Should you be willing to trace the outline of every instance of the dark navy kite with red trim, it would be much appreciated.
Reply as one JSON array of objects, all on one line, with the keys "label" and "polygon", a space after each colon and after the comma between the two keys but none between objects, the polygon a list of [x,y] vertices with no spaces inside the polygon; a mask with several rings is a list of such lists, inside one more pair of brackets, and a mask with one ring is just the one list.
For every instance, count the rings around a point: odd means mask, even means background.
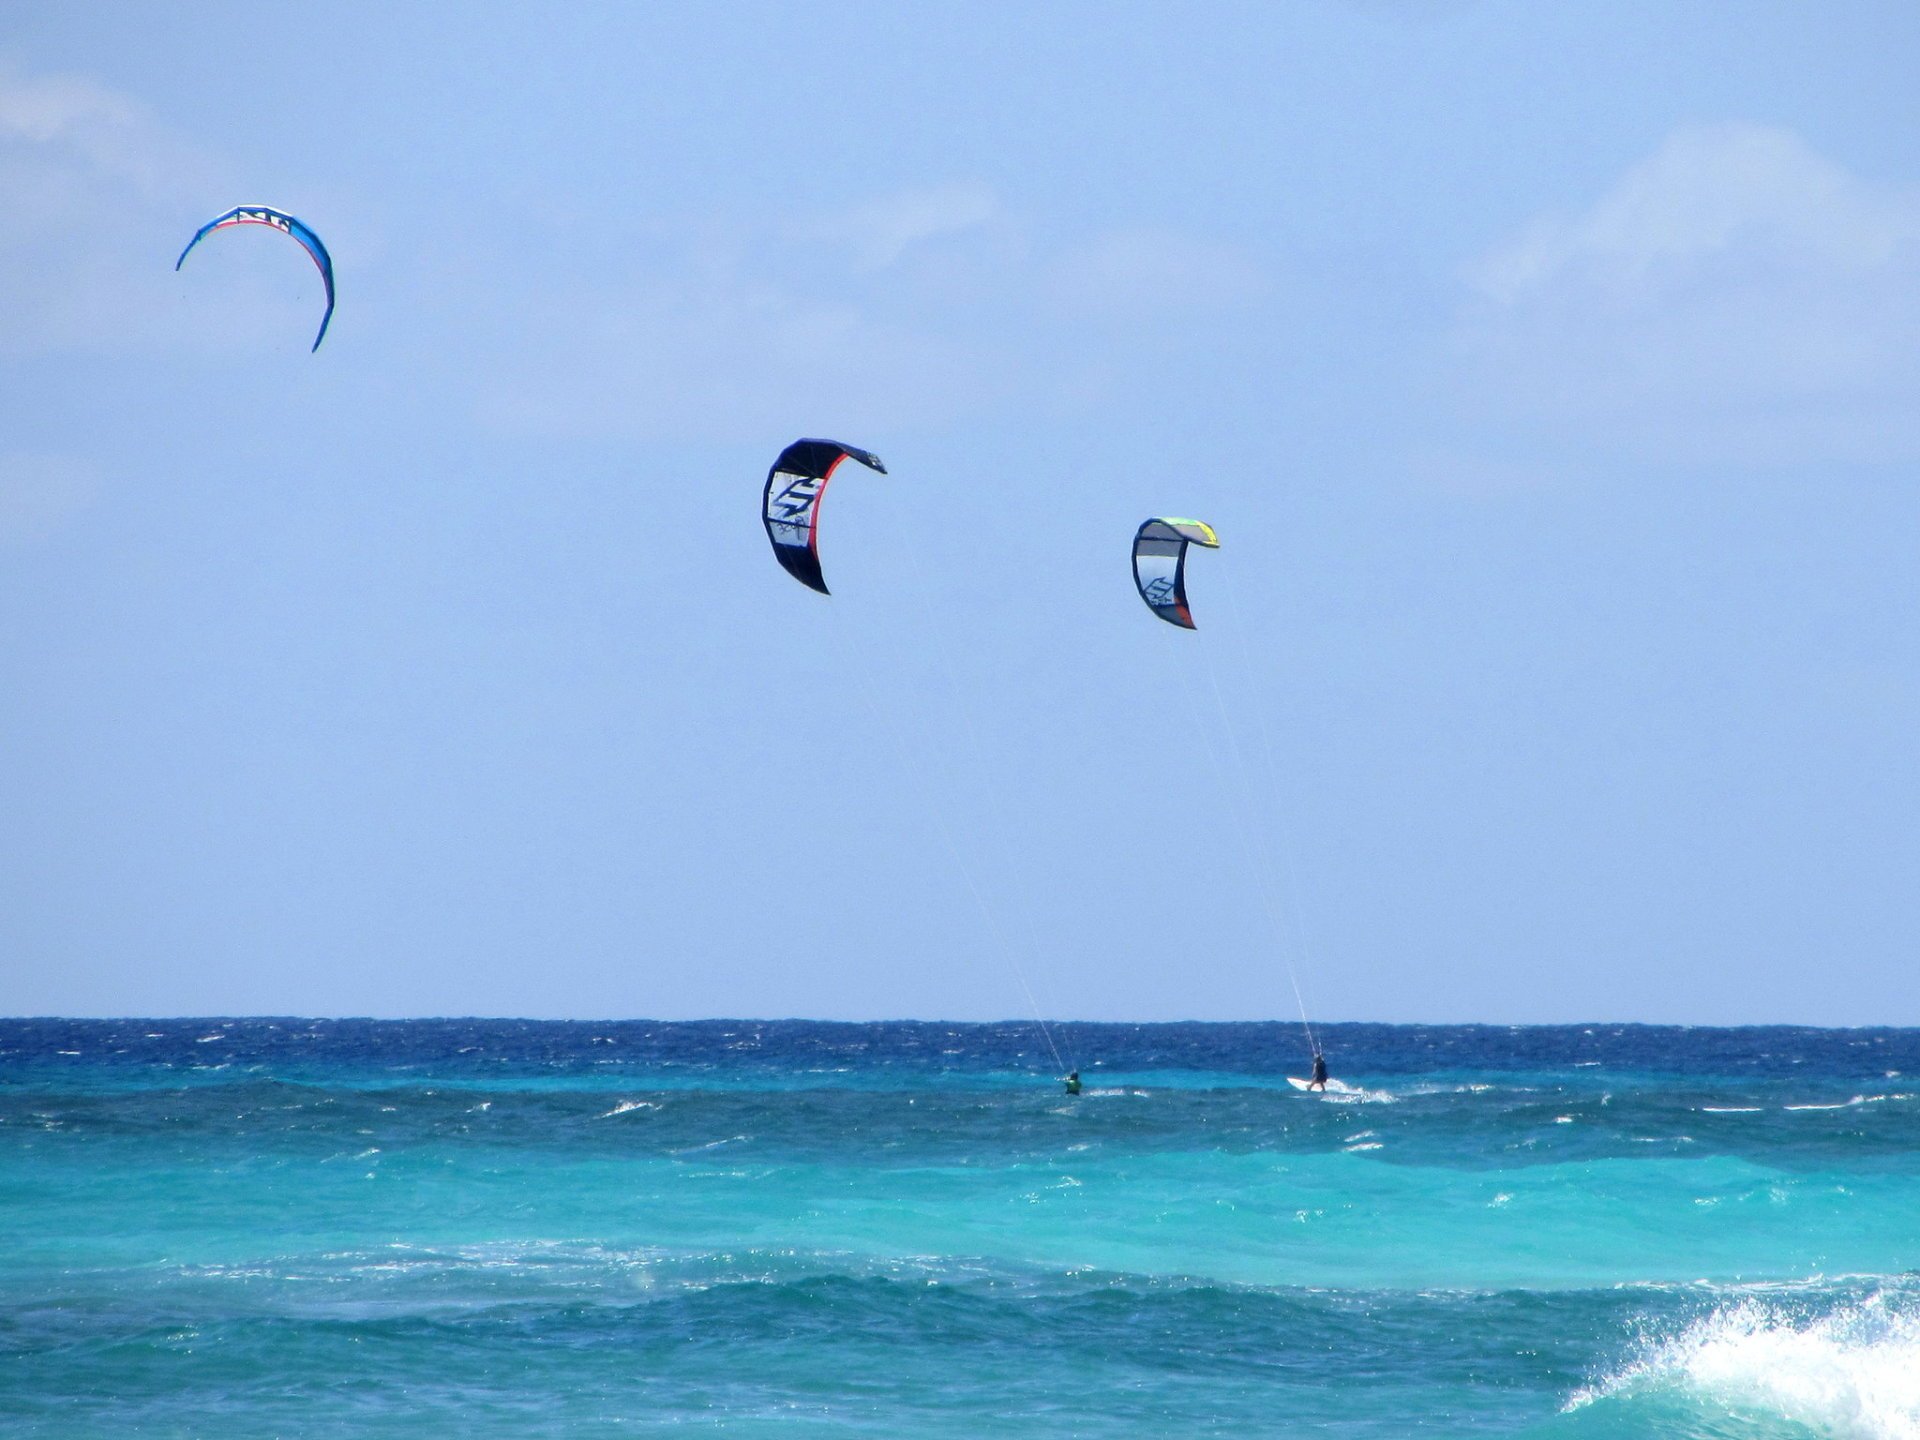
[{"label": "dark navy kite with red trim", "polygon": [[817,546],[819,507],[829,481],[840,463],[849,457],[881,474],[888,473],[878,457],[864,450],[826,440],[802,439],[785,448],[771,468],[763,494],[763,521],[777,560],[796,580],[823,594],[829,593],[823,577]]}]

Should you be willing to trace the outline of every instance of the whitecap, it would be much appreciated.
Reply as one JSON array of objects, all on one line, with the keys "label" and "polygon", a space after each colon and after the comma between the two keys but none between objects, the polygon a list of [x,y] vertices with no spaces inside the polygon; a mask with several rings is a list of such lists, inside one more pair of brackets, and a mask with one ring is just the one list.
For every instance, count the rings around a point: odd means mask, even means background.
[{"label": "whitecap", "polygon": [[728,1145],[747,1141],[751,1137],[742,1134],[717,1140],[675,1152],[677,1154],[691,1154],[709,1152]]},{"label": "whitecap", "polygon": [[1823,1434],[1874,1440],[1912,1440],[1920,1435],[1920,1314],[1892,1308],[1878,1295],[1812,1318],[1799,1308],[1750,1299],[1717,1310],[1675,1337],[1653,1343],[1610,1378],[1575,1392],[1564,1408],[1574,1410],[1611,1397],[1675,1394],[1736,1414],[1769,1416]]},{"label": "whitecap", "polygon": [[623,1099],[611,1110],[602,1114],[597,1118],[609,1118],[630,1112],[657,1110],[662,1107],[657,1103],[641,1100],[629,1100]]},{"label": "whitecap", "polygon": [[1338,1104],[1384,1104],[1397,1103],[1399,1097],[1388,1091],[1345,1085],[1333,1080],[1322,1098],[1328,1102]]}]

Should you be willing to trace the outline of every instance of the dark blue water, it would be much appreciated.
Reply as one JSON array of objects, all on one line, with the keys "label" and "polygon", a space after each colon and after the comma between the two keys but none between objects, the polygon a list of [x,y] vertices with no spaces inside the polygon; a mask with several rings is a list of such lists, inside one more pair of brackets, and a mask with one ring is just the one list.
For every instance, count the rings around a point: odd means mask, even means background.
[{"label": "dark blue water", "polygon": [[1306,1064],[1297,1028],[1260,1025],[1066,1026],[1088,1092],[1068,1098],[1032,1025],[208,1021],[0,1021],[0,1433],[39,1436],[614,1436],[696,1429],[811,1435],[1223,1435],[1920,1436],[1920,1077],[1920,1031],[1334,1026],[1324,1034],[1342,1094],[1302,1095],[1285,1082]]}]

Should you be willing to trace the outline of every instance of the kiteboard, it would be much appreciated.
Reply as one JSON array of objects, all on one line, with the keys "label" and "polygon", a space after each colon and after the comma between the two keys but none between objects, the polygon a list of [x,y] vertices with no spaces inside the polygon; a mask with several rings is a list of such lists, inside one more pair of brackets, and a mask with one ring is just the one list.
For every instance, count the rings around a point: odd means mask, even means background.
[{"label": "kiteboard", "polygon": [[[1358,1094],[1362,1093],[1359,1089],[1339,1080],[1330,1078],[1325,1083],[1325,1092],[1335,1094]],[[1315,1088],[1311,1080],[1303,1077],[1287,1076],[1287,1083],[1298,1091],[1309,1091]]]}]

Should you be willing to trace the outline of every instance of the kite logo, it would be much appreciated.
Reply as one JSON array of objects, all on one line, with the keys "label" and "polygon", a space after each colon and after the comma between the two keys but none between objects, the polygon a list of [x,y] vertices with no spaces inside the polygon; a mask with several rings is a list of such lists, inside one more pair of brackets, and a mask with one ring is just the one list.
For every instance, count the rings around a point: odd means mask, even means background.
[{"label": "kite logo", "polygon": [[1174,585],[1170,579],[1160,578],[1141,586],[1142,595],[1150,606],[1166,606],[1174,603]]},{"label": "kite logo", "polygon": [[769,516],[781,520],[798,521],[810,511],[816,502],[822,482],[821,477],[794,476],[791,483],[770,499],[768,507]]}]

